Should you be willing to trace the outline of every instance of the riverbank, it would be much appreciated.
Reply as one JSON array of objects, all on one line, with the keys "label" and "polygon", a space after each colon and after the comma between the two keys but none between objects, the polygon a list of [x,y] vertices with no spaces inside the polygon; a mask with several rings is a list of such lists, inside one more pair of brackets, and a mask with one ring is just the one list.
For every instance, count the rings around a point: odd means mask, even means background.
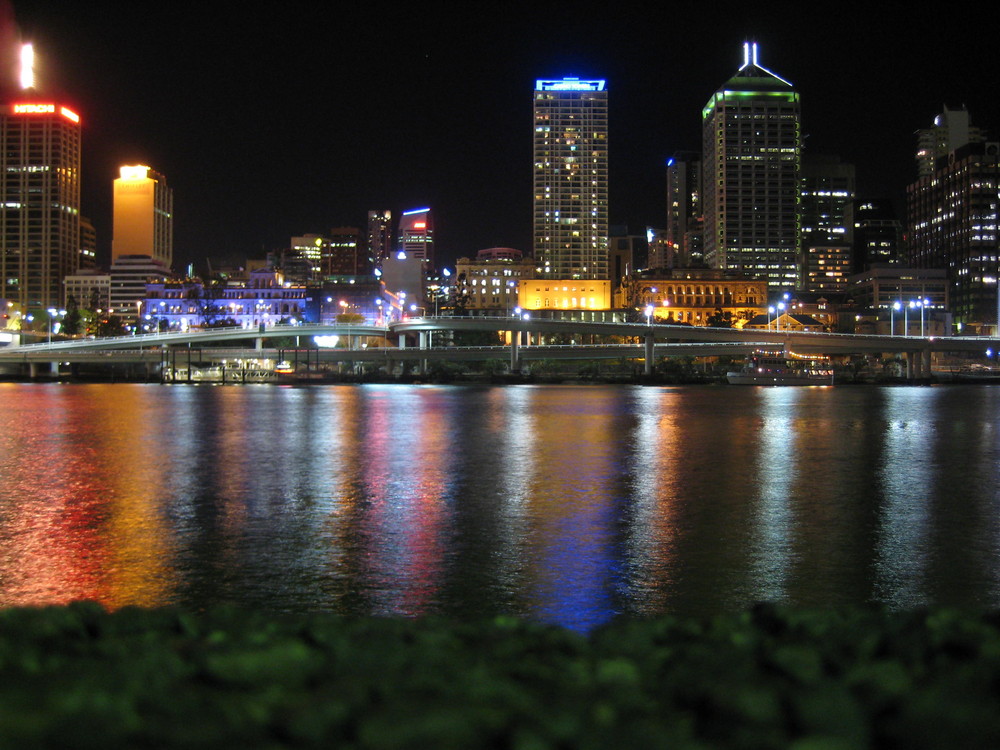
[{"label": "riverbank", "polygon": [[255,747],[470,748],[474,747],[561,748],[651,747],[696,748],[790,747],[807,749],[885,747],[995,747],[1000,745],[1000,715],[995,710],[1000,683],[1000,615],[937,609],[894,614],[878,609],[802,610],[768,606],[710,619],[667,617],[644,621],[619,620],[588,635],[505,617],[473,624],[427,619],[348,619],[327,615],[269,615],[220,607],[201,613],[170,609],[126,608],[111,614],[90,603],[64,607],[0,610],[0,747]]}]

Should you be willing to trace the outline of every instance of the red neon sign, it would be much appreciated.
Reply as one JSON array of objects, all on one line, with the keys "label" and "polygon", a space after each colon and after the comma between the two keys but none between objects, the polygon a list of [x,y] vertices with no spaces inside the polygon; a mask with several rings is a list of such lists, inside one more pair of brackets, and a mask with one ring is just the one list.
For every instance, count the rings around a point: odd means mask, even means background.
[{"label": "red neon sign", "polygon": [[59,106],[57,110],[57,105],[53,103],[16,103],[12,105],[13,113],[21,115],[50,114],[54,114],[57,112],[67,119],[75,123],[79,123],[80,119],[79,115],[66,107]]}]

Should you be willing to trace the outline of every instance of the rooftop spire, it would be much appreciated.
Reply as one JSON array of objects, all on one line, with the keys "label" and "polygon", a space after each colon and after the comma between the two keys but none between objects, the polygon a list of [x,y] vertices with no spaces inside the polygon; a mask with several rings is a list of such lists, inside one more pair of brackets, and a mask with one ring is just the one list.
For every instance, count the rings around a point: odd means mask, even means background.
[{"label": "rooftop spire", "polygon": [[744,60],[742,65],[739,70],[742,74],[746,69],[751,69],[743,75],[753,75],[755,69],[773,77],[789,86],[793,86],[792,83],[784,79],[768,69],[760,65],[758,58],[758,43],[746,41],[743,46],[743,54]]}]

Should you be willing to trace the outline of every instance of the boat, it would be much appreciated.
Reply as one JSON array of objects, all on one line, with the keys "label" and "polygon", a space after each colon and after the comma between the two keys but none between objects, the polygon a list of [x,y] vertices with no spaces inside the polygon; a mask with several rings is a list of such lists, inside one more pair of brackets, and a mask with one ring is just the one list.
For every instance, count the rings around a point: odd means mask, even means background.
[{"label": "boat", "polygon": [[727,372],[727,380],[730,385],[762,385],[805,386],[832,385],[834,381],[834,372],[827,358],[819,357],[806,357],[780,351],[758,351],[750,355],[745,366],[738,371]]}]

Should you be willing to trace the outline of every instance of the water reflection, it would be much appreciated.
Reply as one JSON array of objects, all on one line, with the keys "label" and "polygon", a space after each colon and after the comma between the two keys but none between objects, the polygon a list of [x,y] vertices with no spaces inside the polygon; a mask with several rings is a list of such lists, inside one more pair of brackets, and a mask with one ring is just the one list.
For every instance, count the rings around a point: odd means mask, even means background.
[{"label": "water reflection", "polygon": [[875,599],[896,606],[907,606],[927,603],[926,570],[928,551],[929,515],[936,472],[932,453],[936,428],[927,411],[938,393],[930,389],[898,389],[887,392],[887,413],[894,415],[884,426],[884,444],[879,477],[882,494],[878,518],[874,589]]},{"label": "water reflection", "polygon": [[336,386],[311,388],[102,385],[2,384],[0,405],[6,417],[0,447],[0,605],[47,604],[89,597],[106,605],[178,603],[197,607],[223,600],[276,610],[479,617],[506,611],[586,630],[618,614],[713,613],[766,599],[813,605],[879,601],[898,608],[933,602],[996,607],[1000,602],[999,391],[988,387],[815,389],[761,388]]}]

